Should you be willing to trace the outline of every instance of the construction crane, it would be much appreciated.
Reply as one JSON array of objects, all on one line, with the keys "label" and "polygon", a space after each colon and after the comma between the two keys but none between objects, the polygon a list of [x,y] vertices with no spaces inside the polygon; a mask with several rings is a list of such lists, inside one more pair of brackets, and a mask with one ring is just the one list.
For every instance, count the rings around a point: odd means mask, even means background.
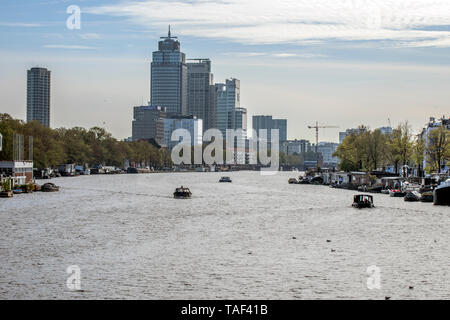
[{"label": "construction crane", "polygon": [[318,122],[317,120],[315,126],[308,126],[309,129],[315,129],[316,131],[316,142],[315,151],[317,159],[316,161],[317,163],[317,167],[319,167],[318,147],[319,139],[319,129],[328,128],[339,128],[338,126],[334,126],[322,125],[319,126]]}]

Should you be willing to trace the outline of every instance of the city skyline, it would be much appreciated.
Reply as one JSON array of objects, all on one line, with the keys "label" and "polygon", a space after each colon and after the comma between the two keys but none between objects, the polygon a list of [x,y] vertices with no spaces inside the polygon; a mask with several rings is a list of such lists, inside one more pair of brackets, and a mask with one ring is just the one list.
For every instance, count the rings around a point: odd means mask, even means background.
[{"label": "city skyline", "polygon": [[[0,23],[1,45],[0,56],[4,64],[0,93],[4,99],[2,111],[25,120],[26,89],[24,71],[38,65],[52,70],[52,127],[103,126],[120,139],[131,135],[130,119],[123,119],[132,105],[145,105],[149,100],[149,62],[157,39],[167,33],[168,23],[183,43],[183,51],[189,57],[207,57],[213,62],[215,79],[235,77],[241,80],[242,94],[241,105],[247,107],[248,119],[253,115],[266,114],[289,120],[288,139],[313,139],[314,133],[306,128],[316,121],[331,125],[340,125],[339,129],[322,131],[320,141],[338,141],[339,131],[365,124],[373,128],[387,126],[389,118],[394,126],[408,119],[414,131],[418,131],[430,116],[440,117],[446,114],[450,97],[447,88],[450,80],[449,31],[448,3],[437,1],[414,5],[409,1],[404,0],[398,5],[385,6],[383,0],[372,12],[380,11],[379,29],[376,24],[364,25],[371,17],[357,0],[348,11],[350,22],[336,14],[343,4],[349,5],[350,1],[337,2],[319,1],[324,5],[320,14],[316,5],[287,1],[284,10],[279,5],[270,13],[270,4],[262,0],[258,9],[253,1],[230,1],[228,9],[213,0],[208,7],[203,1],[177,2],[145,1],[140,3],[111,1],[77,1],[82,10],[81,30],[68,30],[65,25],[68,15],[65,10],[69,4],[64,1],[36,1],[32,4],[6,0],[1,3]],[[237,20],[246,9],[254,9],[256,17],[266,16],[268,25],[274,30],[267,30],[256,18],[240,28]],[[205,17],[206,28],[192,22],[193,9]],[[231,18],[230,27],[224,28],[224,19],[233,9],[237,14]],[[337,26],[335,39],[331,38],[332,25],[349,27],[350,33]],[[426,7],[427,19],[414,18],[415,13],[423,12]],[[285,13],[285,20],[277,20],[276,14]],[[180,11],[185,15],[185,19],[176,19]],[[404,20],[393,19],[404,15]],[[358,13],[362,19],[354,19]],[[217,14],[216,8],[224,9]],[[214,18],[218,26],[213,27]]]}]

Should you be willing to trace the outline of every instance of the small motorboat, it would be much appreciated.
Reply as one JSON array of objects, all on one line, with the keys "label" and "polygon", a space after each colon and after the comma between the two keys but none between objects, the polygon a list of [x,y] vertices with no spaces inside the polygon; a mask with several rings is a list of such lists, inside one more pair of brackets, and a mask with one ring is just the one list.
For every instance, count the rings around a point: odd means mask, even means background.
[{"label": "small motorboat", "polygon": [[421,194],[420,201],[422,202],[433,202],[433,192],[425,192]]},{"label": "small motorboat", "polygon": [[219,181],[220,182],[222,183],[223,182],[231,183],[232,181],[230,177],[224,176],[225,177],[221,177]]},{"label": "small motorboat", "polygon": [[20,194],[25,193],[23,190],[23,189],[18,188],[20,189],[13,189],[13,193],[16,194]]},{"label": "small motorboat", "polygon": [[400,189],[389,189],[389,195],[392,197],[403,197],[407,194]]},{"label": "small motorboat", "polygon": [[12,198],[14,194],[13,191],[4,191],[0,192],[0,198]]},{"label": "small motorboat", "polygon": [[409,191],[411,192],[407,192],[404,198],[404,201],[409,202],[415,202],[420,201],[420,194],[415,191]]},{"label": "small motorboat", "polygon": [[290,178],[288,181],[289,184],[298,184],[299,183],[297,179],[295,178]]},{"label": "small motorboat", "polygon": [[191,198],[192,194],[190,190],[188,188],[181,186],[180,188],[176,188],[175,192],[173,193],[174,197],[174,198],[179,199],[184,199]]},{"label": "small motorboat", "polygon": [[41,191],[44,192],[57,192],[59,191],[59,187],[52,183],[45,183],[45,184],[41,186]]},{"label": "small motorboat", "polygon": [[354,200],[352,206],[355,208],[360,208],[358,209],[365,208],[372,208],[374,207],[373,196],[364,194],[359,194],[354,196]]}]

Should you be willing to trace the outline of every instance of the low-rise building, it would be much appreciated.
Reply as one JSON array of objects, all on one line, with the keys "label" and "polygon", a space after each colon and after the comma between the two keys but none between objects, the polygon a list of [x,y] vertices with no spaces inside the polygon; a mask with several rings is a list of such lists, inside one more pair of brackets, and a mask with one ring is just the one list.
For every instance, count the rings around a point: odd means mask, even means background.
[{"label": "low-rise building", "polygon": [[33,161],[0,161],[0,174],[3,176],[10,177],[14,179],[16,184],[22,185],[29,183],[33,181]]}]

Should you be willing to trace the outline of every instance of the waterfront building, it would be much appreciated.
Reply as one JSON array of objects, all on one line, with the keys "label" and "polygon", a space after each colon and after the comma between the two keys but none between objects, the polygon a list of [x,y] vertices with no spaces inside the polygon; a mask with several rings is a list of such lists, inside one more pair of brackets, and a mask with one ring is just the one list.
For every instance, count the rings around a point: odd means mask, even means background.
[{"label": "waterfront building", "polygon": [[219,83],[215,85],[216,91],[216,126],[222,133],[225,138],[226,133],[226,129],[236,129],[236,115],[235,113],[237,108],[240,108],[240,80],[233,78],[227,79],[225,83]]},{"label": "waterfront building", "polygon": [[281,142],[280,151],[286,154],[287,155],[298,155],[312,151],[311,143],[307,140],[299,140],[295,139],[297,140],[290,140]]},{"label": "waterfront building", "polygon": [[195,62],[187,62],[187,114],[196,116],[198,119],[202,119],[204,124],[203,129],[205,131],[211,128],[215,128],[215,89],[213,75],[211,71],[211,61],[208,59],[189,59]]},{"label": "waterfront building", "polygon": [[10,177],[14,179],[14,184],[18,185],[22,185],[33,182],[33,161],[26,160],[14,161],[0,161],[0,175],[3,176]]},{"label": "waterfront building", "polygon": [[51,71],[45,68],[34,67],[27,71],[27,122],[34,121],[38,121],[48,128],[50,125],[50,113]]},{"label": "waterfront building", "polygon": [[135,106],[134,109],[132,127],[132,141],[147,140],[154,139],[158,144],[162,144],[164,140],[164,126],[160,119],[166,118],[166,108],[159,106]]},{"label": "waterfront building", "polygon": [[184,129],[189,131],[191,138],[190,145],[193,146],[203,145],[203,120],[191,115],[189,116],[181,116],[174,116],[167,118],[161,120],[163,124],[164,128],[164,146],[170,150],[180,142],[178,141],[171,141],[172,134],[175,130],[180,129]]},{"label": "waterfront building", "polygon": [[153,52],[151,67],[151,104],[165,107],[167,114],[187,114],[187,70],[185,54],[180,51],[180,43],[176,37],[171,36],[170,26],[167,38],[162,36],[158,44],[158,51]]},{"label": "waterfront building", "polygon": [[256,115],[252,117],[252,127],[257,133],[259,136],[259,129],[267,129],[267,140],[270,144],[271,140],[271,130],[275,129],[279,129],[279,141],[281,142],[287,140],[287,119],[273,119],[271,115]]}]

